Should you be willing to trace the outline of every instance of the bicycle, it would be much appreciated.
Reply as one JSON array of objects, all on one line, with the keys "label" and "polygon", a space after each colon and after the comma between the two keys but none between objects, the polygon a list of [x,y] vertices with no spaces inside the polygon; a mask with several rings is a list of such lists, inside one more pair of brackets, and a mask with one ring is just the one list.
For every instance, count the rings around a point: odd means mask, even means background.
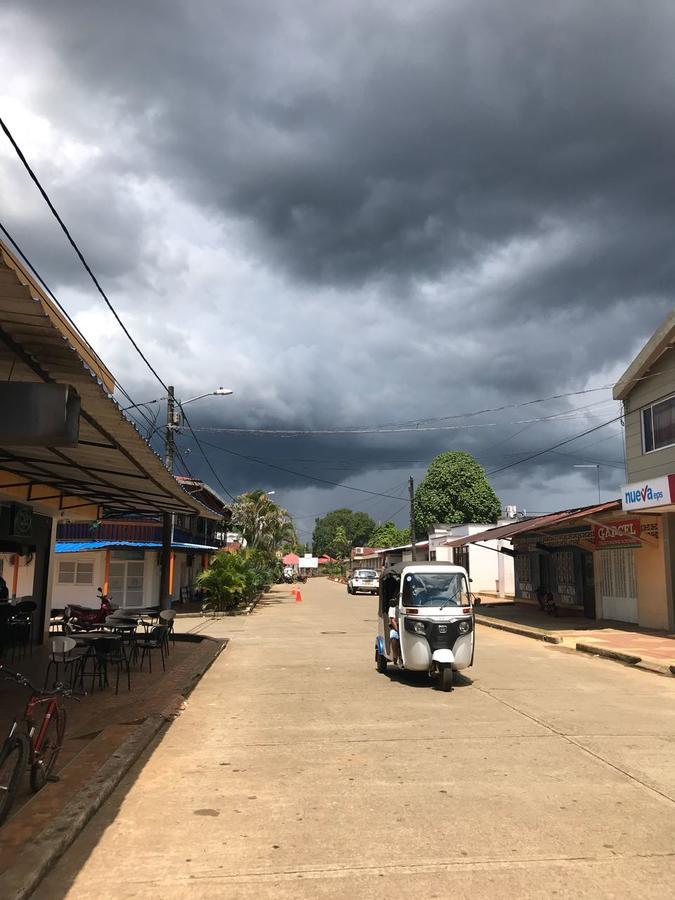
[{"label": "bicycle", "polygon": [[[31,693],[21,718],[15,717],[9,733],[0,749],[0,826],[6,821],[16,796],[22,774],[30,764],[30,783],[32,791],[36,793],[42,789],[48,781],[58,781],[52,772],[63,743],[66,724],[66,710],[58,702],[59,695],[76,699],[72,690],[60,683],[48,691],[36,687],[24,676],[0,664],[0,672],[4,677],[30,689]],[[34,714],[36,707],[45,703],[45,710],[39,725],[35,722]]]}]

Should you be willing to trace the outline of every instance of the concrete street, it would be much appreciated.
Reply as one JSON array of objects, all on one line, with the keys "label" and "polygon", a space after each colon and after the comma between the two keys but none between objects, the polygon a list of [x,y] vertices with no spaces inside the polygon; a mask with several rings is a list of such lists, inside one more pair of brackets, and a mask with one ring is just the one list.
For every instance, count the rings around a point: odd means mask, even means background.
[{"label": "concrete street", "polygon": [[320,579],[303,586],[303,603],[294,603],[285,586],[248,618],[229,618],[205,625],[206,632],[233,639],[189,699],[186,709],[114,794],[34,896],[41,898],[179,898],[620,897],[638,893],[651,898],[672,897],[675,883],[675,681],[483,627],[478,630],[476,663],[466,684],[445,695],[422,678],[377,675],[373,662],[376,598],[347,595],[345,587]]}]

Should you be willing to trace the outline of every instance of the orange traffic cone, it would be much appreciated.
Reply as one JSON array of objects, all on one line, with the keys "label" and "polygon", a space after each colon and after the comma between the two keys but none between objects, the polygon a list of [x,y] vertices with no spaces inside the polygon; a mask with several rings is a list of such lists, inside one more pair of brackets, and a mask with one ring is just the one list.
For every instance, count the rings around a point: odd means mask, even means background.
[{"label": "orange traffic cone", "polygon": [[296,590],[295,593],[295,602],[302,602],[302,596],[300,590]]}]

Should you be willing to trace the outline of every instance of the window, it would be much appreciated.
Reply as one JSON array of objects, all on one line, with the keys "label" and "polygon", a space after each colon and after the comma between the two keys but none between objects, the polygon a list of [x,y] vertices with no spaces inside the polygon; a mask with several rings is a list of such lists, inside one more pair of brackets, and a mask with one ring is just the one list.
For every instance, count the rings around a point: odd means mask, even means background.
[{"label": "window", "polygon": [[661,449],[675,444],[675,396],[654,404],[642,410],[643,444],[644,452],[646,453]]},{"label": "window", "polygon": [[94,564],[90,562],[63,561],[59,563],[58,584],[67,584],[90,585],[93,583],[93,578]]}]

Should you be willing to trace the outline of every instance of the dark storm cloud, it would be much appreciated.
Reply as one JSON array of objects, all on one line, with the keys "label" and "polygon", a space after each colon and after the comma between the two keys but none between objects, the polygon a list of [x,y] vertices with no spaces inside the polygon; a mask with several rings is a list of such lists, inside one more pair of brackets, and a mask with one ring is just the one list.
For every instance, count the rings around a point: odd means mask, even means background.
[{"label": "dark storm cloud", "polygon": [[[552,221],[583,229],[587,236],[579,257],[555,267],[547,283],[547,302],[612,303],[618,296],[669,291],[673,284],[672,265],[663,263],[662,249],[673,224],[674,183],[670,170],[675,141],[675,87],[670,60],[674,26],[672,5],[601,2],[533,5],[529,2],[422,3],[405,14],[404,7],[347,3],[334,10],[310,3],[202,3],[88,4],[69,2],[27,5],[49,26],[76,80],[95,87],[106,101],[143,119],[141,168],[151,165],[180,180],[199,200],[250,220],[267,251],[294,274],[311,281],[357,283],[374,276],[412,279],[438,276],[452,268],[470,265],[485,252],[519,236],[537,239]],[[540,279],[524,290],[540,296]]]},{"label": "dark storm cloud", "polygon": [[[40,169],[55,197],[146,348],[186,386],[227,375],[239,390],[224,415],[219,408],[193,414],[197,423],[310,428],[465,412],[611,380],[672,306],[675,272],[671,245],[675,226],[675,67],[672,61],[675,7],[664,0],[644,5],[612,0],[534,4],[530,0],[454,2],[234,2],[158,0],[93,4],[75,0],[30,1],[2,7],[13,43],[31,36],[33,57],[45,67],[30,95],[35,112],[99,152],[75,172],[61,160]],[[402,436],[295,440],[210,437],[252,457],[291,458],[286,467],[380,489],[419,460],[451,447],[470,449],[492,467],[603,421],[599,417],[519,429],[507,413],[493,429]],[[20,239],[60,286],[82,292],[85,282],[42,211],[32,205],[13,219]],[[572,459],[551,455],[499,477],[512,495],[527,472],[538,488],[568,474]],[[157,391],[104,334],[101,345],[143,397]],[[265,474],[264,468],[236,457],[224,457],[236,489]],[[277,485],[300,490],[305,478],[268,470]],[[576,399],[543,410],[561,412]]]}]

